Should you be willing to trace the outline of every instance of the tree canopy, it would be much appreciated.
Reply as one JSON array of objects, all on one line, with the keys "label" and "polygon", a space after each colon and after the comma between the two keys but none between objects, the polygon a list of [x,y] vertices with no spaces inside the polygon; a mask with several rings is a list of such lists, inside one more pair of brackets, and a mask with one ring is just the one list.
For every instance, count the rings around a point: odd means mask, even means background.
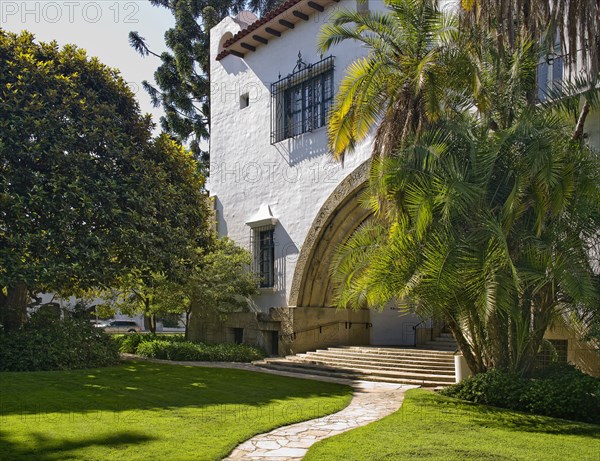
[{"label": "tree canopy", "polygon": [[210,29],[228,15],[247,9],[260,14],[277,6],[283,0],[150,0],[151,5],[167,9],[175,18],[175,26],[165,32],[165,42],[170,51],[159,54],[153,52],[149,43],[135,31],[129,34],[130,45],[143,56],[153,55],[161,61],[154,75],[157,87],[145,80],[142,84],[150,96],[154,105],[163,108],[165,113],[160,122],[162,128],[182,142],[188,142],[194,154],[206,161],[209,153],[201,151],[201,143],[209,138],[210,114],[209,49]]},{"label": "tree canopy", "polygon": [[[586,108],[600,108],[597,80],[566,82],[542,102],[530,98],[536,91],[536,72],[546,52],[543,43],[526,31],[516,35],[511,48],[500,47],[496,28],[482,28],[477,22],[459,29],[459,20],[439,11],[433,0],[388,0],[390,13],[355,15],[343,11],[333,17],[333,26],[324,26],[321,42],[324,48],[343,40],[359,40],[367,45],[368,57],[348,69],[331,118],[330,135],[332,146],[339,133],[349,139],[365,136],[373,125],[380,131],[405,126],[410,128],[385,146],[375,142],[369,191],[364,202],[374,214],[337,252],[332,267],[340,307],[382,307],[387,301],[407,297],[412,308],[425,317],[443,318],[452,331],[472,371],[479,372],[492,368],[506,368],[522,372],[530,371],[546,329],[557,316],[575,314],[580,317],[597,318],[600,284],[592,259],[600,243],[600,158],[582,136]],[[417,54],[406,46],[395,46],[402,40],[424,44]],[[407,22],[413,38],[394,38]],[[369,96],[379,92],[380,107],[370,103]],[[400,100],[414,102],[407,109],[396,106]],[[444,37],[429,44],[426,38],[435,36]]]},{"label": "tree canopy", "polygon": [[191,249],[201,245],[206,233],[207,203],[203,190],[204,180],[192,155],[165,134],[152,139],[150,117],[142,115],[132,93],[116,70],[108,68],[94,58],[88,58],[83,50],[71,45],[61,48],[55,43],[37,43],[27,31],[17,35],[0,30],[0,282],[4,327],[16,328],[24,321],[27,290],[68,291],[109,285],[134,268],[172,272],[185,263]]}]

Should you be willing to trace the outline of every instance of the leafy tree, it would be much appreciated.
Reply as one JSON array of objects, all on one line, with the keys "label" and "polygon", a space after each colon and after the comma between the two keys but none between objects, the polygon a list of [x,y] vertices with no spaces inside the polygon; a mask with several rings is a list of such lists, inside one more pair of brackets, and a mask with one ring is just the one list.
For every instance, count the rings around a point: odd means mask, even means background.
[{"label": "leafy tree", "polygon": [[150,0],[151,5],[167,9],[174,17],[175,25],[164,34],[167,47],[172,51],[159,54],[155,53],[138,32],[130,32],[129,39],[131,46],[143,56],[151,55],[160,59],[161,63],[154,74],[157,87],[144,80],[143,85],[156,107],[162,106],[165,113],[160,122],[162,128],[182,142],[189,142],[190,148],[196,156],[206,161],[209,153],[201,151],[200,143],[209,139],[209,99],[210,93],[209,70],[209,41],[210,29],[228,15],[241,11],[246,8],[259,13],[267,11],[279,4],[281,0]]},{"label": "leafy tree", "polygon": [[[390,25],[402,22],[404,13],[424,5],[436,9],[429,1],[389,0],[391,11],[388,15],[367,14],[361,23],[350,24],[347,13],[340,13],[333,21],[344,28],[325,28],[320,42],[327,45],[332,34],[336,41],[368,36],[369,61],[385,63],[405,86],[378,83],[379,72],[369,71],[366,78],[350,74],[345,81],[355,81],[350,100],[363,103],[374,87],[393,93],[381,97],[380,119],[364,119],[366,124],[404,124],[405,118],[398,119],[393,107],[408,84],[426,82],[417,69],[431,67],[445,70],[439,101],[431,107],[444,107],[444,112],[424,111],[422,126],[417,125],[391,148],[392,154],[381,159],[375,151],[368,203],[375,215],[338,250],[332,266],[340,307],[382,306],[389,300],[407,296],[420,314],[445,318],[472,370],[478,372],[491,368],[506,368],[521,372],[529,372],[543,336],[552,319],[572,311],[598,313],[599,283],[590,263],[590,248],[597,247],[600,222],[600,162],[597,154],[586,145],[579,128],[578,109],[584,100],[591,106],[600,106],[594,83],[566,86],[579,92],[556,94],[546,104],[536,104],[529,96],[535,88],[537,66],[544,49],[523,35],[510,53],[499,49],[495,36],[475,27],[450,36],[427,64],[415,59],[406,59],[404,52],[384,45]],[[360,134],[363,126],[350,116],[349,128],[332,126],[331,136],[346,128],[351,135]],[[343,104],[344,86],[332,119],[341,118],[349,104]],[[454,67],[448,68],[447,56],[454,56]]]},{"label": "leafy tree", "polygon": [[[197,249],[190,259],[193,263],[177,282],[160,273],[154,273],[144,276],[137,271],[133,272],[119,282],[119,288],[97,292],[91,297],[104,299],[106,303],[103,309],[109,308],[113,315],[118,310],[122,313],[129,315],[143,314],[149,322],[150,332],[156,332],[156,317],[171,314],[185,315],[186,338],[190,325],[198,326],[203,320],[219,317],[224,318],[228,313],[243,310],[248,304],[250,296],[257,293],[258,278],[248,270],[252,257],[248,251],[235,245],[233,241],[226,238],[220,239],[215,238],[209,246]],[[193,338],[197,333],[192,326],[191,333]]]},{"label": "leafy tree", "polygon": [[482,28],[493,31],[499,49],[505,49],[510,53],[514,52],[524,34],[532,38],[538,43],[546,41],[553,46],[556,34],[560,40],[561,50],[567,57],[567,63],[571,70],[575,70],[577,58],[581,59],[590,78],[596,75],[600,68],[600,36],[597,32],[600,28],[600,5],[597,0],[563,0],[559,1],[541,0],[528,1],[514,0],[461,0],[461,21],[467,26],[474,24]]},{"label": "leafy tree", "polygon": [[187,313],[190,330],[189,334],[191,339],[199,338],[201,326],[203,322],[217,318],[224,318],[229,313],[243,310],[248,307],[250,296],[258,293],[259,280],[255,274],[248,270],[252,260],[252,256],[250,252],[238,246],[231,240],[225,238],[216,240],[214,248],[207,252],[202,252],[199,266],[187,283],[186,291],[190,302]]},{"label": "leafy tree", "polygon": [[173,274],[185,266],[189,250],[203,244],[206,233],[207,204],[203,191],[203,177],[199,174],[196,160],[166,134],[152,140],[150,118],[141,114],[133,95],[117,71],[108,68],[95,59],[88,59],[84,51],[70,45],[60,49],[56,43],[36,43],[30,33],[12,34],[0,30],[0,226],[0,304],[4,329],[17,329],[26,319],[26,306],[29,292],[52,291],[69,294],[93,287],[108,286],[135,269]]},{"label": "leafy tree", "polygon": [[100,310],[104,316],[113,316],[118,311],[123,314],[133,316],[140,314],[144,316],[145,325],[152,333],[156,333],[157,323],[157,317],[166,316],[170,314],[183,314],[189,304],[182,286],[181,282],[175,282],[163,273],[152,273],[142,274],[135,269],[126,277],[118,282],[118,287],[94,292],[94,297],[103,299],[104,303],[100,306]]},{"label": "leafy tree", "polygon": [[[515,53],[524,40],[531,40],[530,46],[540,49],[542,59],[556,59],[566,68],[568,75],[567,86],[572,87],[572,82],[578,82],[577,87],[588,87],[589,83],[597,80],[600,70],[600,3],[596,0],[563,0],[559,1],[541,0],[530,1],[510,0],[461,0],[460,21],[463,29],[478,28],[489,33],[495,43],[498,57],[507,57]],[[587,99],[582,98],[575,134],[580,137],[591,107]],[[531,85],[526,96],[533,104],[537,98],[537,89]]]}]

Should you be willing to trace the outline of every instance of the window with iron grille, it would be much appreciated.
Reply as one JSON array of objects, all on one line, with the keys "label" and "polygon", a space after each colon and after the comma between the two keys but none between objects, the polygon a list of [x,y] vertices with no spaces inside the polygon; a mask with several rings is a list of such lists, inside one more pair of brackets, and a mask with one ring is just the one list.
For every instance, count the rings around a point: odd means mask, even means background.
[{"label": "window with iron grille", "polygon": [[307,65],[302,60],[301,55],[299,55],[298,63],[291,74],[275,83],[271,87],[272,98],[271,111],[271,144],[308,132],[326,125],[334,94],[333,73],[334,69],[333,62],[333,57],[326,58],[314,64]]},{"label": "window with iron grille", "polygon": [[554,46],[554,50],[547,55],[544,60],[538,65],[537,78],[538,100],[543,101],[547,99],[549,94],[554,91],[560,91],[563,83],[563,75],[565,64],[565,56],[561,54],[561,47],[560,42],[557,36]]},{"label": "window with iron grille", "polygon": [[264,227],[256,228],[252,230],[252,244],[254,256],[254,271],[260,278],[260,288],[271,288],[275,286],[275,255],[274,232],[273,226],[266,226]]}]

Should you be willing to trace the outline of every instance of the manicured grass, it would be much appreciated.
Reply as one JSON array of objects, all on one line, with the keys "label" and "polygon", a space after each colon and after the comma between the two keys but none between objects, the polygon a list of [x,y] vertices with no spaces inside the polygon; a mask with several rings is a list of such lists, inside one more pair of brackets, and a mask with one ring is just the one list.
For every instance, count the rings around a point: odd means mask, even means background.
[{"label": "manicured grass", "polygon": [[310,449],[304,461],[411,460],[437,460],[442,461],[463,460],[517,460],[530,461],[557,460],[598,461],[600,457],[600,426],[526,414],[474,404],[438,395],[430,391],[412,390],[407,393],[402,407],[399,411],[377,422],[319,442]]},{"label": "manicured grass", "polygon": [[254,435],[279,426],[317,417],[338,411],[349,403],[352,391],[349,387],[328,383],[229,369],[207,368],[140,362],[126,362],[119,366],[99,369],[53,372],[0,373],[0,461],[101,460],[172,460],[177,461],[217,460],[226,455],[239,443]]}]

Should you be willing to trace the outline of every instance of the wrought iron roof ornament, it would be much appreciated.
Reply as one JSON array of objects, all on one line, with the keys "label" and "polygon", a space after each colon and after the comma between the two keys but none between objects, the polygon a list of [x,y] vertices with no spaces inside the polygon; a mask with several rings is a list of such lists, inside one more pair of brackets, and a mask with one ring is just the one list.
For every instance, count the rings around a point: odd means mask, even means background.
[{"label": "wrought iron roof ornament", "polygon": [[[286,76],[289,77],[294,74],[303,70],[311,68],[312,65],[310,64],[305,63],[302,58],[301,51],[299,51],[298,54],[298,59],[296,64],[292,71]],[[281,72],[279,72],[278,79],[278,80],[282,80]]]},{"label": "wrought iron roof ornament", "polygon": [[300,50],[298,53],[298,58],[297,63],[292,72],[293,73],[303,70],[309,67],[311,67],[303,61],[302,56]]}]

